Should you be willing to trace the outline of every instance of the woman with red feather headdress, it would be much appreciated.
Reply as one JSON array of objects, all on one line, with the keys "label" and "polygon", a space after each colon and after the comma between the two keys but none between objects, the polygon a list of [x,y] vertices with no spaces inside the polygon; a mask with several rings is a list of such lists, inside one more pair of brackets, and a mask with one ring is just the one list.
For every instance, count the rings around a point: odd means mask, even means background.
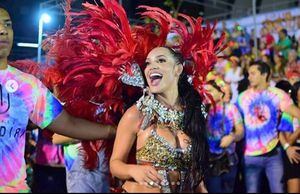
[{"label": "woman with red feather headdress", "polygon": [[[127,110],[119,123],[110,164],[111,174],[126,181],[122,188],[127,192],[149,192],[153,193],[188,192],[205,192],[206,190],[203,183],[205,172],[208,166],[208,157],[205,125],[206,115],[202,101],[206,96],[203,87],[204,79],[211,68],[216,59],[215,53],[220,45],[215,46],[211,37],[213,30],[208,23],[206,27],[202,27],[202,19],[195,20],[185,15],[180,15],[189,22],[191,28],[190,32],[185,25],[178,20],[172,18],[169,23],[170,31],[176,31],[180,36],[182,40],[176,50],[163,44],[151,50],[147,56],[145,64],[144,74],[147,82],[147,90],[137,103]],[[126,163],[129,152],[136,140],[136,156],[137,164],[134,165]],[[156,9],[145,7],[149,13],[149,10],[153,11]]]},{"label": "woman with red feather headdress", "polygon": [[[65,28],[59,31],[54,35],[49,38],[47,42],[51,45],[48,54],[54,65],[46,71],[46,81],[54,84],[59,98],[71,114],[101,123],[110,124],[117,124],[122,115],[129,105],[133,104],[142,94],[142,89],[123,84],[121,80],[125,82],[130,78],[130,80],[136,79],[133,86],[141,85],[142,79],[140,76],[139,68],[143,63],[147,54],[155,45],[159,45],[165,38],[168,32],[168,28],[164,28],[164,34],[157,35],[151,31],[152,25],[146,27],[138,26],[131,28],[128,21],[126,14],[122,7],[114,1],[102,1],[103,7],[86,3],[84,5],[84,10],[77,13],[70,13],[70,1],[67,2],[66,11],[67,18]],[[107,192],[107,178],[108,170],[106,161],[112,147],[112,143],[98,140],[99,141],[85,141],[81,142],[84,164],[81,160],[82,155],[77,153],[74,161],[74,154],[69,154],[69,148],[66,152],[66,163],[69,170],[67,174],[68,191],[99,192]],[[60,136],[56,134],[52,137],[55,143],[68,143],[73,141],[72,139]],[[164,26],[168,20],[160,12],[156,12],[156,17],[161,26]],[[87,181],[81,181],[82,173],[84,173],[86,179],[91,180],[94,175],[93,183],[87,183]],[[126,67],[129,71],[121,74],[119,70]],[[107,157],[103,159],[103,153],[104,149],[107,153]],[[72,175],[71,171],[75,171],[76,175]],[[89,189],[84,185],[90,185]],[[75,184],[74,178],[78,184]],[[87,175],[92,178],[87,178]]]},{"label": "woman with red feather headdress", "polygon": [[[144,11],[140,13],[142,17],[149,17],[157,22],[134,27],[130,26],[125,11],[116,1],[102,0],[103,6],[84,3],[84,10],[78,13],[72,13],[67,9],[66,27],[51,38],[52,46],[48,54],[56,61],[54,67],[64,79],[57,86],[59,90],[59,97],[71,113],[104,124],[117,124],[122,116],[119,125],[113,153],[110,161],[112,175],[121,179],[134,179],[125,183],[123,188],[129,192],[172,192],[195,191],[203,190],[202,183],[208,156],[205,135],[205,113],[202,101],[209,96],[203,88],[204,79],[217,58],[216,53],[221,50],[223,37],[216,45],[212,39],[213,27],[208,23],[203,27],[201,18],[195,19],[183,14],[179,15],[189,23],[189,28],[182,22],[173,18],[162,9],[145,6],[140,6]],[[81,142],[85,155],[85,168],[94,170],[98,164],[97,152],[108,147],[107,142],[97,141],[93,142]],[[170,32],[174,32],[180,36],[180,42],[175,48],[165,47],[167,36]],[[137,143],[136,158],[138,163],[134,165],[127,164],[128,155],[136,139]],[[128,109],[140,96],[137,104]],[[147,80],[147,87],[143,77]],[[144,75],[140,72],[144,69]]]}]

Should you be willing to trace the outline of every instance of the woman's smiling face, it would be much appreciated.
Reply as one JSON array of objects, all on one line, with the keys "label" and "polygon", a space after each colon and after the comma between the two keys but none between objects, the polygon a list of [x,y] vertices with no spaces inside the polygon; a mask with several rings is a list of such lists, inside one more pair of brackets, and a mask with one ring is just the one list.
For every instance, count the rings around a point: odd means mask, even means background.
[{"label": "woman's smiling face", "polygon": [[178,86],[178,81],[183,68],[182,65],[177,62],[172,54],[168,48],[162,47],[157,47],[152,50],[148,55],[145,64],[146,62],[146,67],[144,71],[149,88],[151,93],[163,93],[170,89],[171,89]]}]

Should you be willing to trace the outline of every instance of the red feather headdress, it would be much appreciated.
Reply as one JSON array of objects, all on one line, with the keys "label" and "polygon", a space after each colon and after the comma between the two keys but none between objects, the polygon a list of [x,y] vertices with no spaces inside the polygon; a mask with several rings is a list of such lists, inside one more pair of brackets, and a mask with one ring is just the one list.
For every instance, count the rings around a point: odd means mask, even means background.
[{"label": "red feather headdress", "polygon": [[213,66],[217,60],[217,54],[224,50],[226,46],[223,44],[225,37],[224,32],[216,44],[215,44],[212,36],[215,29],[216,23],[212,26],[209,22],[206,22],[206,26],[202,26],[202,18],[198,18],[196,19],[189,16],[183,14],[179,14],[179,18],[180,17],[188,21],[189,27],[183,22],[173,18],[174,26],[171,30],[176,33],[180,36],[181,43],[180,41],[178,50],[182,53],[184,59],[188,62],[190,62],[189,65],[186,65],[185,69],[188,75],[192,76],[192,83],[195,89],[201,96],[205,98],[210,96],[205,90],[203,86],[206,78],[207,74],[212,70]]},{"label": "red feather headdress", "polygon": [[[155,22],[142,25],[130,26],[125,10],[114,0],[101,0],[102,6],[85,3],[83,5],[84,10],[76,13],[70,11],[70,0],[67,3],[66,14],[67,18],[65,28],[59,31],[54,35],[50,37],[51,46],[48,55],[50,59],[55,61],[54,68],[58,71],[62,81],[58,82],[60,91],[59,98],[64,102],[67,109],[71,114],[104,124],[112,124],[116,125],[126,109],[140,97],[142,93],[141,89],[124,84],[120,79],[124,74],[120,73],[120,69],[125,66],[127,76],[137,76],[132,65],[144,69],[144,62],[148,54],[153,48],[165,45],[168,33],[175,32],[181,36],[181,40],[179,48],[185,59],[192,61],[192,65],[186,65],[186,71],[193,79],[193,85],[200,94],[204,93],[202,85],[207,74],[211,69],[213,64],[217,59],[216,54],[223,46],[224,34],[217,44],[214,44],[212,37],[215,25],[211,26],[208,22],[206,27],[202,27],[202,18],[195,19],[182,14],[180,16],[189,22],[190,29],[182,22],[171,17],[171,15],[159,8],[144,6],[138,7],[144,10],[138,14],[143,18],[148,17]],[[85,166],[89,169],[95,168],[97,163],[97,152],[100,148],[101,141],[96,141],[92,142],[86,141],[82,144],[86,154]]]},{"label": "red feather headdress", "polygon": [[[123,84],[119,79],[121,75],[119,71],[124,64],[132,75],[129,67],[133,62],[142,67],[146,57],[150,50],[165,43],[166,37],[170,27],[170,16],[162,10],[152,16],[151,7],[144,7],[148,12],[141,13],[145,17],[150,17],[157,22],[158,33],[152,32],[153,24],[131,27],[124,9],[116,1],[106,0],[102,0],[103,7],[87,3],[83,4],[84,10],[76,13],[70,12],[70,0],[67,4],[66,14],[67,16],[65,28],[59,31],[54,35],[50,37],[48,42],[51,44],[48,54],[49,58],[56,63],[53,68],[58,71],[61,76],[62,80],[58,86],[60,91],[59,96],[60,100],[64,102],[67,110],[73,115],[104,124],[112,124],[116,125],[127,107],[135,102],[142,93],[140,89]],[[101,147],[92,145],[99,145],[99,141],[92,142],[84,141],[82,144],[85,151],[85,163],[86,168],[91,169],[95,168],[97,163],[97,151]],[[50,74],[57,71],[49,71],[48,77],[54,77]]]}]

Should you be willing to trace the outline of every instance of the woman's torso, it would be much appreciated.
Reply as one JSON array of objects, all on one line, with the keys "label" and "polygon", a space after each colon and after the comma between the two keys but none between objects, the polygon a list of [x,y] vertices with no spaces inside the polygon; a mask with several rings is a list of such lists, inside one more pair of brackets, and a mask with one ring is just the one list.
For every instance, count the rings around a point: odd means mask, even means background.
[{"label": "woman's torso", "polygon": [[163,106],[153,97],[146,97],[138,101],[137,108],[141,114],[141,123],[139,131],[137,133],[137,147],[136,156],[137,164],[142,165],[149,165],[154,166],[163,179],[161,183],[161,192],[180,192],[185,191],[184,186],[184,180],[190,167],[191,155],[191,143],[190,139],[183,131],[182,120],[183,122],[183,112],[168,109]]},{"label": "woman's torso", "polygon": [[189,165],[191,154],[191,146],[190,141],[187,135],[182,131],[172,132],[166,128],[161,128],[153,126],[149,126],[145,131],[139,131],[137,139],[137,147],[136,158],[138,162],[148,162],[159,168],[163,168],[171,170],[186,170]]}]

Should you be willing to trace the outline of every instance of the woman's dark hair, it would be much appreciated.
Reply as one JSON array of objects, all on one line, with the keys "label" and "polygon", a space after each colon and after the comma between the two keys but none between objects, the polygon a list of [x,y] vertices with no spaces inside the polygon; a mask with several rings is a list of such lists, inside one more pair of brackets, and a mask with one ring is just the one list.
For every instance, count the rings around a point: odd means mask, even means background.
[{"label": "woman's dark hair", "polygon": [[284,91],[289,95],[290,95],[292,90],[292,86],[289,82],[285,80],[280,80],[282,81],[277,82],[275,86],[276,87]]},{"label": "woman's dark hair", "polygon": [[[184,126],[183,130],[191,139],[192,147],[191,166],[189,174],[188,180],[192,189],[195,191],[197,187],[204,178],[204,176],[208,167],[208,146],[206,136],[206,122],[205,117],[202,110],[202,99],[198,93],[188,81],[188,76],[183,72],[180,76],[178,86],[180,101],[184,108]],[[183,64],[184,60],[181,54],[168,47],[164,47],[168,49],[175,59],[178,64]]]},{"label": "woman's dark hair", "polygon": [[298,105],[298,103],[300,103],[297,98],[297,94],[300,89],[300,81],[299,81],[295,83],[294,84],[292,87],[292,91],[291,96],[295,104]]}]

